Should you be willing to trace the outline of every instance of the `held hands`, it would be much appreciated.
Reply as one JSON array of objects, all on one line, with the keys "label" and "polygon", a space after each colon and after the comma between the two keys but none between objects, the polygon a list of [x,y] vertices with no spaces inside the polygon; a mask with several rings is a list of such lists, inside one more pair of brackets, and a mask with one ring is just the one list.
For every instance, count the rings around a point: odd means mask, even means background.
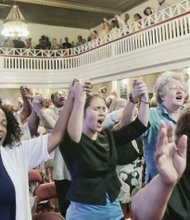
[{"label": "held hands", "polygon": [[181,136],[176,146],[174,139],[174,131],[173,124],[169,124],[168,128],[165,123],[161,120],[160,127],[160,128],[158,136],[158,140],[156,148],[155,156],[155,160],[157,164],[157,168],[160,176],[163,182],[167,184],[172,184],[172,185],[176,184],[179,179],[182,175],[184,171],[186,166],[187,136],[185,135]]},{"label": "held hands", "polygon": [[139,80],[134,80],[132,86],[133,90],[132,88],[132,95],[133,99],[137,99],[138,98],[144,101],[145,102],[149,101],[148,100],[148,91],[146,85],[143,81],[142,79],[137,79]]},{"label": "held hands", "polygon": [[92,83],[91,85],[90,81],[79,80],[75,78],[71,83],[70,86],[70,92],[69,92],[72,96],[73,98],[80,97],[85,97],[86,99],[86,95],[88,95],[91,91],[92,87]]}]

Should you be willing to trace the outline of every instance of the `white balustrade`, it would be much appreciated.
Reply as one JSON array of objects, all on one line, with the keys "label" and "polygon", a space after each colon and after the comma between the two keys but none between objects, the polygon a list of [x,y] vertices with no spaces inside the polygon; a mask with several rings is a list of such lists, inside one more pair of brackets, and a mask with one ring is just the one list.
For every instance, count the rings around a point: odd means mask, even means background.
[{"label": "white balustrade", "polygon": [[150,16],[141,19],[138,23],[138,30],[135,29],[137,23],[135,22],[130,25],[107,34],[107,35],[100,37],[80,46],[65,50],[61,49],[57,50],[22,49],[8,48],[0,48],[0,71],[7,70],[28,70],[32,71],[38,70],[42,71],[53,70],[71,70],[95,63],[105,61],[109,59],[127,54],[128,55],[137,51],[148,49],[165,43],[180,40],[190,35],[190,0],[184,0],[161,11],[157,12]]}]

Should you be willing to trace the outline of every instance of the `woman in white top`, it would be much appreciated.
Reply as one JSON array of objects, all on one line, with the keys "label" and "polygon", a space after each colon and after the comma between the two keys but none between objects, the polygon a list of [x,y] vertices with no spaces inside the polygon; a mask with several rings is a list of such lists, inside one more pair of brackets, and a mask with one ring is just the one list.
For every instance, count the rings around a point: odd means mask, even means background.
[{"label": "woman in white top", "polygon": [[18,123],[13,115],[12,111],[3,106],[0,106],[0,174],[0,219],[5,220],[31,220],[31,212],[28,189],[28,169],[38,166],[42,161],[50,159],[51,157],[50,153],[54,150],[57,145],[62,141],[70,114],[72,107],[74,99],[74,93],[70,92],[68,96],[64,107],[60,113],[59,119],[57,121],[52,134],[45,135],[32,139],[25,141],[20,141],[21,135],[21,131],[19,127]]}]

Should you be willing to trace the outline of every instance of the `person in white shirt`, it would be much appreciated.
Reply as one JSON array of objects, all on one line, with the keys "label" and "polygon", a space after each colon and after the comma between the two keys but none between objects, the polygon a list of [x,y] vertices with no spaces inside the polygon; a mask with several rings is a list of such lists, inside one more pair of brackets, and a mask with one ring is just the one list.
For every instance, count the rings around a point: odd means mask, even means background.
[{"label": "person in white shirt", "polygon": [[[19,126],[11,110],[6,108],[5,106],[0,106],[0,180],[0,219],[21,220],[32,220],[31,211],[29,195],[28,174],[28,170],[37,166],[42,162],[52,157],[50,154],[63,139],[74,101],[75,96],[77,89],[75,84],[71,86],[70,91],[64,109],[61,110],[59,117],[51,134],[43,135],[29,140],[21,141],[21,131]],[[84,91],[89,89],[84,87]]]}]

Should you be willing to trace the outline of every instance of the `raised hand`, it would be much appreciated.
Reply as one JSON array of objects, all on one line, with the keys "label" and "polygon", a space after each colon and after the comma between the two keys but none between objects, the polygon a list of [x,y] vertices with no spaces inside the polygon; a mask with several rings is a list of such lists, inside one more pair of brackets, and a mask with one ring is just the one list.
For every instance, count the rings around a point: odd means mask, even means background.
[{"label": "raised hand", "polygon": [[136,80],[134,80],[132,86],[133,90],[132,88],[132,96],[134,99],[144,97],[148,99],[148,91],[145,83],[140,79]]},{"label": "raised hand", "polygon": [[41,95],[37,95],[35,96],[34,96],[32,100],[29,100],[29,102],[31,106],[37,114],[38,115],[39,115],[39,111],[43,108],[43,97]]},{"label": "raised hand", "polygon": [[70,92],[73,97],[75,97],[80,94],[82,95],[86,95],[85,96],[90,93],[92,88],[92,83],[91,85],[90,81],[87,81],[75,79],[70,83]]},{"label": "raised hand", "polygon": [[178,142],[176,147],[176,145],[174,139],[174,130],[172,122],[168,127],[167,127],[165,123],[161,120],[160,127],[160,128],[158,136],[158,140],[156,148],[155,156],[155,160],[157,164],[157,168],[160,176],[161,176],[163,182],[170,184],[175,184],[179,179],[182,175],[185,169],[186,165],[187,137],[186,135],[182,135]]}]

